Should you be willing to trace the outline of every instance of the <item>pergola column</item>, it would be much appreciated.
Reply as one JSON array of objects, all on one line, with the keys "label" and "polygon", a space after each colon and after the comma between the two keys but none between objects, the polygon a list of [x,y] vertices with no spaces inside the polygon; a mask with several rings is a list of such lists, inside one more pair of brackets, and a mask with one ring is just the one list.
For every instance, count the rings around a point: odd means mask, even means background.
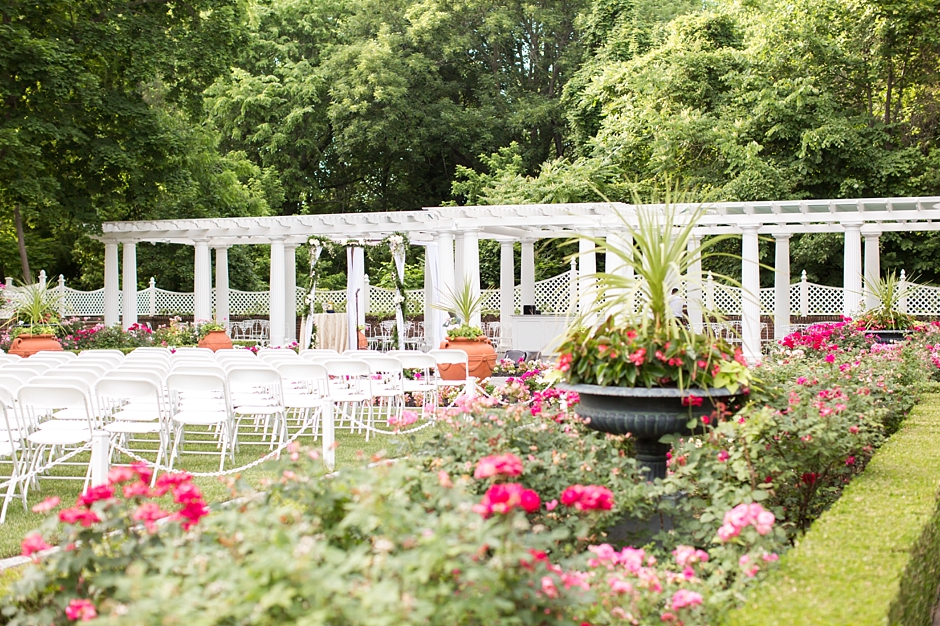
[{"label": "pergola column", "polygon": [[[605,254],[605,272],[609,274],[629,278],[634,277],[634,271],[632,266],[627,264],[625,260],[608,249]],[[610,247],[627,253],[631,253],[633,242],[632,234],[628,232],[618,231],[613,231],[608,234],[606,239],[607,243]]]},{"label": "pergola column", "polygon": [[123,261],[122,268],[123,290],[122,327],[125,330],[138,322],[137,297],[137,275],[136,242],[123,242]]},{"label": "pergola column", "polygon": [[499,348],[503,351],[511,349],[511,330],[512,316],[515,312],[514,299],[515,276],[514,253],[514,245],[512,241],[502,241],[500,245],[500,339]]},{"label": "pergola column", "polygon": [[755,363],[759,361],[761,356],[760,306],[759,294],[760,286],[760,277],[758,239],[759,224],[741,225],[742,235],[742,301],[741,305],[742,315],[742,347],[745,358],[750,362]]},{"label": "pergola column", "polygon": [[289,343],[297,340],[296,327],[297,319],[296,272],[296,252],[297,244],[292,243],[290,244],[285,244],[285,342]]},{"label": "pergola column", "polygon": [[114,241],[105,241],[104,270],[104,322],[106,326],[116,325],[119,321],[120,302],[119,297],[118,243]]},{"label": "pergola column", "polygon": [[438,270],[440,281],[438,288],[439,293],[445,298],[456,291],[454,250],[454,235],[449,232],[443,232],[437,235]]},{"label": "pergola column", "polygon": [[270,345],[275,347],[285,345],[285,335],[286,314],[285,305],[285,246],[283,238],[276,238],[271,241],[270,248],[269,295],[269,323]]},{"label": "pergola column", "polygon": [[229,326],[230,309],[229,294],[229,280],[227,246],[221,245],[215,246],[215,284],[216,296],[215,319],[217,323]]},{"label": "pergola column", "polygon": [[442,340],[442,327],[441,312],[434,307],[440,303],[440,256],[439,243],[435,241],[427,244],[425,250],[424,282],[425,310],[424,317],[425,341],[430,348],[436,348]]},{"label": "pergola column", "polygon": [[212,315],[211,288],[211,261],[208,240],[195,240],[194,289],[194,319],[196,323],[209,321]]},{"label": "pergola column", "polygon": [[[591,308],[596,298],[596,278],[592,275],[596,274],[596,260],[595,245],[593,241],[583,238],[579,240],[579,262],[578,283],[579,295],[578,299],[579,305],[579,312],[583,315]],[[586,233],[591,237],[594,233]]]},{"label": "pergola column", "polygon": [[535,240],[528,239],[521,242],[521,270],[520,274],[521,302],[522,305],[535,305],[535,274],[534,251]]},{"label": "pergola column", "polygon": [[791,234],[787,233],[774,234],[775,240],[775,287],[774,326],[775,330],[774,337],[778,340],[782,339],[790,332],[790,242]]},{"label": "pergola column", "polygon": [[[864,240],[864,262],[865,280],[870,284],[876,285],[881,276],[880,265],[880,232],[869,232],[863,234]],[[878,304],[877,298],[866,286],[865,293],[866,309],[875,308]]]},{"label": "pergola column", "polygon": [[845,231],[844,241],[843,316],[855,316],[861,310],[862,286],[862,265],[861,242],[861,222],[843,223]]},{"label": "pergola column", "polygon": [[[689,265],[686,286],[687,311],[689,323],[694,332],[701,332],[703,328],[703,292],[702,263],[700,253],[695,253]],[[688,249],[691,252],[697,251],[701,244],[701,237],[693,235],[689,240]]]},{"label": "pergola column", "polygon": [[[470,287],[471,296],[475,299],[479,297],[480,293],[479,241],[479,231],[475,229],[466,229],[458,240],[461,244],[463,273],[460,277],[460,286],[463,287],[463,281],[467,281]],[[479,308],[467,323],[475,326],[482,327],[482,316]]]}]

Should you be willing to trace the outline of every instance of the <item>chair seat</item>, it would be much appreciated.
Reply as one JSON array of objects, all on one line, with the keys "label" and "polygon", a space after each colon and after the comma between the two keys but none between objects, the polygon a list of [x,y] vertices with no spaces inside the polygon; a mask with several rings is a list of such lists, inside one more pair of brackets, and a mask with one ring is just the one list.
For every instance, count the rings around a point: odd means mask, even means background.
[{"label": "chair seat", "polygon": [[117,434],[138,434],[159,433],[161,428],[158,423],[150,422],[141,422],[119,421],[108,424],[104,428],[105,431]]},{"label": "chair seat", "polygon": [[226,411],[211,411],[189,410],[182,410],[171,417],[173,421],[183,425],[214,425],[226,422],[228,418]]},{"label": "chair seat", "polygon": [[90,430],[86,429],[52,429],[36,431],[27,438],[31,443],[39,445],[73,445],[83,443],[87,443],[91,438]]},{"label": "chair seat", "polygon": [[433,391],[438,387],[435,384],[416,381],[405,380],[404,383],[404,389],[406,393],[411,392],[422,392]]},{"label": "chair seat", "polygon": [[40,431],[49,430],[69,430],[73,431],[78,430],[88,430],[88,425],[87,421],[71,420],[56,420],[54,419],[45,421],[39,424],[38,428]]},{"label": "chair seat", "polygon": [[282,413],[285,409],[284,406],[272,405],[242,405],[234,408],[234,413],[242,415],[266,415]]},{"label": "chair seat", "polygon": [[55,412],[53,415],[54,419],[59,420],[87,420],[87,414],[84,407],[69,407]]},{"label": "chair seat", "polygon": [[288,408],[314,408],[322,406],[322,405],[329,400],[313,394],[290,394],[285,396],[285,406]]}]

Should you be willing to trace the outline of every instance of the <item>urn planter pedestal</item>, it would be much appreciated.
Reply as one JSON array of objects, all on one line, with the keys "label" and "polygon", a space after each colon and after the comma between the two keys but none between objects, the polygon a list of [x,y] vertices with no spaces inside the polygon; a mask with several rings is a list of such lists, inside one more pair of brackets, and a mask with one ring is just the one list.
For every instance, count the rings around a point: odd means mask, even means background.
[{"label": "urn planter pedestal", "polygon": [[[664,387],[615,387],[581,384],[559,385],[560,388],[577,392],[581,398],[576,410],[581,417],[589,420],[587,426],[593,430],[620,435],[630,433],[634,438],[638,465],[644,468],[647,480],[666,477],[666,455],[670,449],[670,445],[659,442],[663,436],[689,433],[687,423],[693,418],[710,414],[715,408],[715,402],[726,401],[732,395],[727,389],[683,389]],[[697,397],[703,399],[700,406],[692,407],[683,405],[683,398]]]}]

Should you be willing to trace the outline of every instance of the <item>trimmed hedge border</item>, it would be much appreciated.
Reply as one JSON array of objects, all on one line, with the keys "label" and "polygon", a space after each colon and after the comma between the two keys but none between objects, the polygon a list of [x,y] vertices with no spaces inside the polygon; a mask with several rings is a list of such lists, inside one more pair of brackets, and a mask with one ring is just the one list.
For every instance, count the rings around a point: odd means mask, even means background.
[{"label": "trimmed hedge border", "polygon": [[940,508],[937,497],[940,484],[940,395],[927,395],[896,432],[873,457],[865,471],[848,486],[840,499],[818,519],[797,546],[782,558],[780,566],[755,588],[745,606],[729,614],[727,626],[870,625],[929,626],[940,583]]}]

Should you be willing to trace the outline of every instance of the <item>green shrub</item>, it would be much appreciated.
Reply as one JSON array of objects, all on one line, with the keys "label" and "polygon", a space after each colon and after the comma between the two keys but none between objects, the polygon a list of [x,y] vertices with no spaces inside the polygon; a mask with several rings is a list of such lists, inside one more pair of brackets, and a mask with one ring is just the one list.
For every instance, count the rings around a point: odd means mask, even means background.
[{"label": "green shrub", "polygon": [[874,457],[863,474],[847,487],[841,499],[819,518],[797,546],[783,557],[780,568],[767,577],[744,607],[733,614],[727,623],[731,626],[849,625],[856,626],[889,624],[903,626],[929,625],[940,579],[940,564],[936,556],[940,547],[940,514],[936,490],[940,479],[940,399],[934,396],[927,405],[920,406]]}]

